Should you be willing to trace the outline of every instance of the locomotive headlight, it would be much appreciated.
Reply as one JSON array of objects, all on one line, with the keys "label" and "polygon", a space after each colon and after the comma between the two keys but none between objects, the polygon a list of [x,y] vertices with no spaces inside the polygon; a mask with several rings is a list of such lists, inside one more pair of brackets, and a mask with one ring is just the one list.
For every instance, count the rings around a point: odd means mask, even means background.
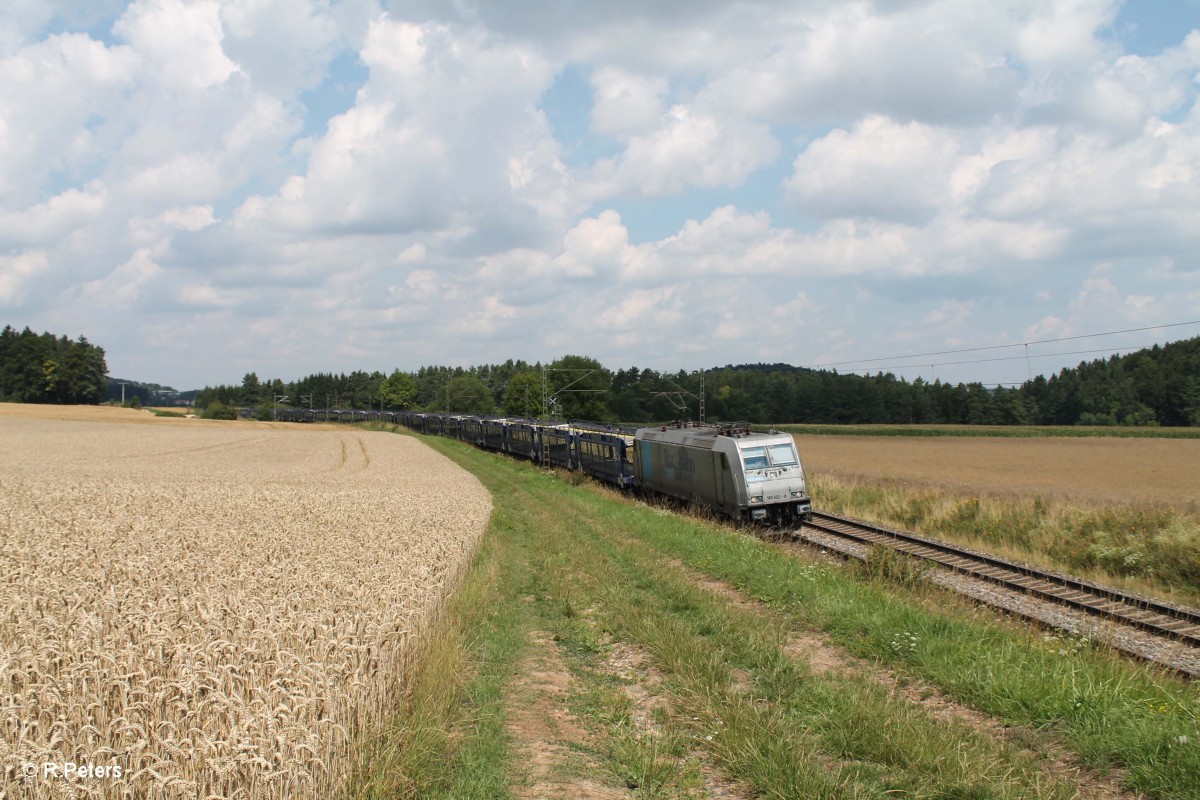
[{"label": "locomotive headlight", "polygon": [[763,502],[763,496],[759,495],[760,496],[753,496],[749,499],[751,503],[759,503]]}]

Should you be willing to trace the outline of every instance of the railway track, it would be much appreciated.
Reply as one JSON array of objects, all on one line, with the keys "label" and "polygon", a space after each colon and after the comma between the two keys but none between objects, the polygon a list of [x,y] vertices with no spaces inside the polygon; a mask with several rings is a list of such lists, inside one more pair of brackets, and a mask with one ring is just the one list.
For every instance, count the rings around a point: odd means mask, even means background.
[{"label": "railway track", "polygon": [[814,512],[812,522],[804,526],[862,545],[884,545],[914,557],[932,562],[961,574],[1125,625],[1200,649],[1200,611],[1122,592],[1075,578],[1019,564],[917,535],[826,513]]}]

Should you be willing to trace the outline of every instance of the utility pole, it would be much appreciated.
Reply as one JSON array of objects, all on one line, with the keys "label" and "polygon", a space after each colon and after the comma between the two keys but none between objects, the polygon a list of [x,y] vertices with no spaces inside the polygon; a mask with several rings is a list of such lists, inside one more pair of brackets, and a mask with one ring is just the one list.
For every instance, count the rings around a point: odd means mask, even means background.
[{"label": "utility pole", "polygon": [[698,397],[692,392],[684,388],[669,378],[663,378],[679,391],[673,392],[658,392],[654,394],[671,402],[677,410],[682,412],[685,416],[689,413],[684,395],[698,399],[699,405],[699,423],[704,423],[706,419],[705,392],[705,374],[703,370],[699,370],[700,380],[700,393]]},{"label": "utility pole", "polygon": [[[574,389],[570,388],[595,372],[595,368],[584,369],[580,368],[548,368],[543,366],[542,370],[543,398],[542,406],[544,418],[547,411],[547,400],[552,413],[557,403],[558,396],[566,392],[575,393],[606,393],[608,389]],[[548,395],[547,376],[549,372],[583,373],[579,377]]]},{"label": "utility pole", "polygon": [[[571,387],[583,380],[595,372],[596,368],[549,368],[542,366],[542,418],[544,423],[547,419],[547,412],[552,415],[556,408],[559,395],[566,392],[575,393],[603,393],[609,391],[605,389],[572,389]],[[583,373],[579,377],[550,394],[547,377],[549,372]],[[547,437],[542,436],[542,463],[549,463],[549,442]]]}]

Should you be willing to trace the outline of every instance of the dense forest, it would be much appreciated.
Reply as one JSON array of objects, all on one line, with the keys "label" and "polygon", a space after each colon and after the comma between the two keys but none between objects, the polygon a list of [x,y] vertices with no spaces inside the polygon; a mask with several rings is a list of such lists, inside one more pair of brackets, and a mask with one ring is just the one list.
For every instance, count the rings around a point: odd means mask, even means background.
[{"label": "dense forest", "polygon": [[1040,376],[1016,388],[901,380],[888,372],[865,376],[771,364],[728,366],[700,373],[662,373],[633,366],[612,371],[586,356],[567,356],[545,365],[518,361],[467,368],[423,367],[415,372],[318,374],[296,381],[260,380],[256,373],[247,373],[240,386],[209,387],[197,393],[196,404],[200,409],[215,401],[229,406],[259,407],[266,416],[274,404],[323,408],[385,408],[536,416],[547,413],[560,418],[635,422],[698,418],[700,397],[704,395],[706,418],[771,423],[904,423],[1181,426],[1200,426],[1200,341],[1200,337],[1080,364],[1048,378]]},{"label": "dense forest", "polygon": [[27,403],[98,404],[103,399],[107,383],[104,349],[91,344],[82,335],[74,341],[48,333],[36,334],[27,327],[19,333],[9,325],[0,332],[0,401]]}]

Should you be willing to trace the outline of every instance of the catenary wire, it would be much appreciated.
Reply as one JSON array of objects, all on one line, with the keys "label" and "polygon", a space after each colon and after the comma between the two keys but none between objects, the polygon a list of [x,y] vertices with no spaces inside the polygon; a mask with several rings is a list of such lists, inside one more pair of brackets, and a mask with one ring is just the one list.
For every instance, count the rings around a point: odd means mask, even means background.
[{"label": "catenary wire", "polygon": [[[1200,320],[1196,320],[1097,333],[1035,340],[1007,344],[947,350],[923,353],[832,362],[809,365],[813,369],[822,369],[830,367],[867,362],[878,362],[943,355],[993,350],[1067,341],[1136,332],[1200,324]],[[978,363],[973,361],[949,362],[950,363]],[[1115,348],[1110,350],[1096,352],[1115,352]],[[851,371],[860,371],[861,368],[856,368]],[[919,366],[931,366],[927,363]]]},{"label": "catenary wire", "polygon": [[1061,356],[1104,353],[1134,352],[1152,347],[1153,344],[1134,347],[1094,349],[1088,350],[1035,354],[955,361],[916,363],[912,364],[860,367],[852,368],[850,372],[870,372],[885,369],[926,368],[944,366],[1006,361],[1023,361],[1027,359],[1056,357]]}]

